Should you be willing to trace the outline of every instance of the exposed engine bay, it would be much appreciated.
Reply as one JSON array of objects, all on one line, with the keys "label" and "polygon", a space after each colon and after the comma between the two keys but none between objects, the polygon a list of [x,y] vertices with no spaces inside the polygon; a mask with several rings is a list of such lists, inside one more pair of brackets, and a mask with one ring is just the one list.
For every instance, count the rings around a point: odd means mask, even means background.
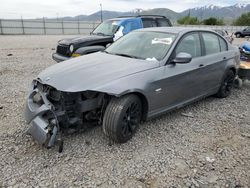
[{"label": "exposed engine bay", "polygon": [[43,84],[37,80],[34,80],[32,84],[32,90],[28,98],[25,115],[27,123],[31,123],[31,126],[28,131],[28,134],[32,135],[38,142],[47,148],[52,147],[58,140],[60,144],[59,151],[61,151],[63,142],[61,136],[62,138],[62,130],[66,128],[70,128],[75,129],[84,128],[85,125],[90,122],[98,124],[102,123],[103,114],[106,106],[110,97],[107,94],[90,91],[72,93],[59,91],[52,87],[48,85]]}]

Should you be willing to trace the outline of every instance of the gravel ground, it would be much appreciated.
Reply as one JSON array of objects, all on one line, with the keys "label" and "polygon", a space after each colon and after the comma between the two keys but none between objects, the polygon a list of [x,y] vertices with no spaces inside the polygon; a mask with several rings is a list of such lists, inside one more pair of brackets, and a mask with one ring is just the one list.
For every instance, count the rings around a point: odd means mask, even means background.
[{"label": "gravel ground", "polygon": [[101,127],[95,127],[85,132],[66,136],[64,152],[59,154],[56,148],[47,150],[36,144],[29,136],[24,135],[28,127],[25,122],[23,116],[26,91],[31,81],[40,71],[54,63],[51,56],[57,41],[63,36],[0,36],[0,169],[0,187],[124,187],[232,187],[250,187],[250,85],[249,81],[241,90],[234,90],[231,96],[226,99],[219,99],[211,97],[145,123],[141,125],[139,130],[132,140],[125,144],[110,144],[108,139],[103,135]]}]

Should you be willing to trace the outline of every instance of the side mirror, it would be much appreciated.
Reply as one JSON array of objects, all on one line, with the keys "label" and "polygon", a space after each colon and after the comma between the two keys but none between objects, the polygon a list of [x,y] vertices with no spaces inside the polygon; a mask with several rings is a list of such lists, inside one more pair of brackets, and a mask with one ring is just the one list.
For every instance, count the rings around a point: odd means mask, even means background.
[{"label": "side mirror", "polygon": [[115,41],[122,37],[124,34],[123,33],[124,27],[122,26],[120,26],[116,33],[114,35],[114,39],[113,40]]},{"label": "side mirror", "polygon": [[191,62],[192,58],[192,56],[190,54],[182,52],[180,52],[175,58],[172,62],[174,63],[181,64],[186,64],[190,62]]}]

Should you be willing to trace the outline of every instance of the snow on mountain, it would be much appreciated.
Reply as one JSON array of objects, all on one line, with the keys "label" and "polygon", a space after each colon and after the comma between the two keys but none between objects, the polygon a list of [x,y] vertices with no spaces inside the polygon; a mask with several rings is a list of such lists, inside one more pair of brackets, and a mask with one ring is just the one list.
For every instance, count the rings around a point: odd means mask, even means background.
[{"label": "snow on mountain", "polygon": [[198,7],[186,10],[181,13],[183,17],[184,16],[189,14],[192,16],[198,17],[198,19],[205,19],[209,17],[214,17],[226,19],[234,19],[244,13],[250,12],[250,4],[245,4],[240,3],[230,6],[223,7],[212,5],[214,4],[205,5],[207,6]]},{"label": "snow on mountain", "polygon": [[242,3],[238,3],[233,6],[239,8],[243,8],[247,7],[247,4]]}]

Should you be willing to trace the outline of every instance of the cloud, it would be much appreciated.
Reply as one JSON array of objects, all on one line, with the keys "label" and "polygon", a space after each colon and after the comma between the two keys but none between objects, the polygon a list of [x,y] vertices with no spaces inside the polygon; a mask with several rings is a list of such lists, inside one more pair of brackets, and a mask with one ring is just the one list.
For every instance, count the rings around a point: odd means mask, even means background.
[{"label": "cloud", "polygon": [[232,5],[238,3],[249,3],[249,0],[220,0],[222,1],[214,0],[167,0],[169,1],[163,0],[93,0],[89,1],[85,0],[25,0],[8,0],[8,3],[2,3],[0,7],[0,18],[19,18],[22,16],[25,18],[48,17],[52,17],[73,16],[81,14],[90,14],[100,10],[100,4],[101,2],[104,10],[123,11],[128,11],[133,10],[137,8],[147,9],[156,8],[168,8],[178,12],[185,10],[185,9],[212,4],[219,6],[223,6]]}]

